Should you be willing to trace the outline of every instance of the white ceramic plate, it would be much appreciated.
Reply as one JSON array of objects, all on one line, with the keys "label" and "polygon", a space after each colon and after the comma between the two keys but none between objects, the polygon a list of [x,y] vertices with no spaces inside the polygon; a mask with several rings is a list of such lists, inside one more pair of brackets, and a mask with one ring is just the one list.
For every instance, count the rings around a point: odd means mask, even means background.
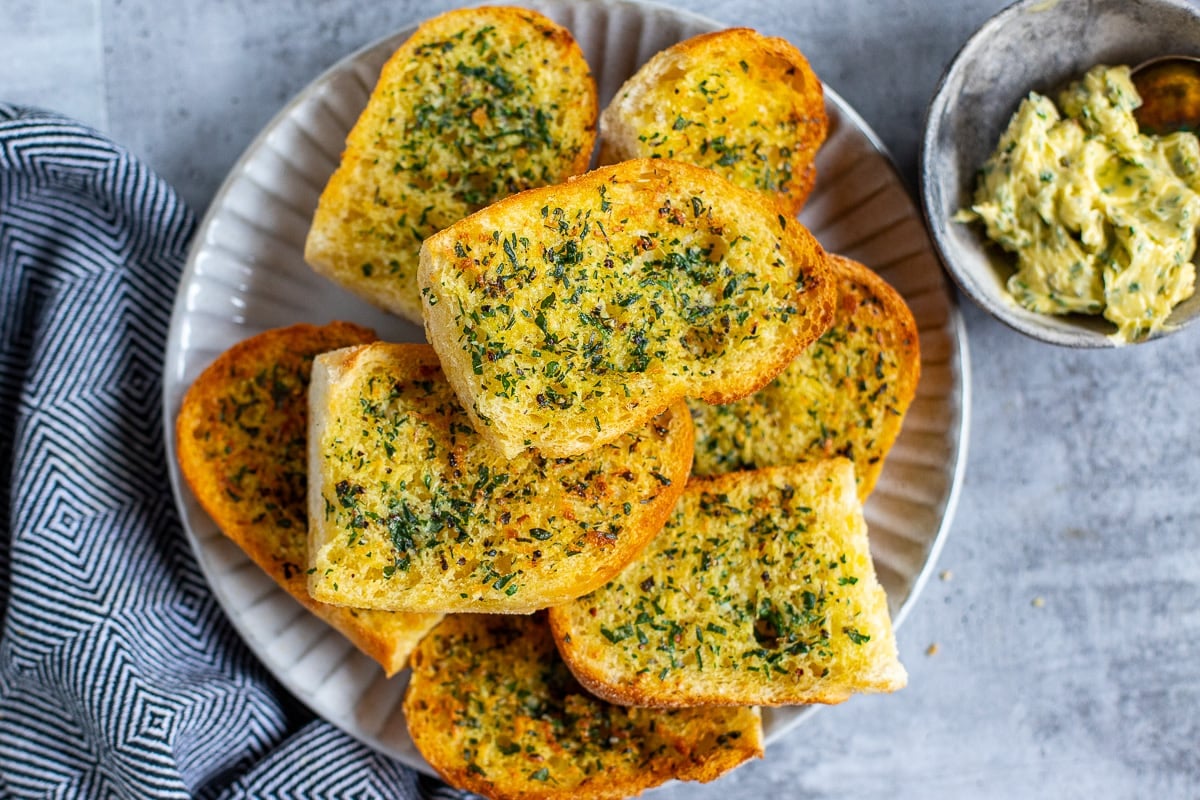
[{"label": "white ceramic plate", "polygon": [[[341,318],[374,327],[384,340],[421,340],[421,329],[375,310],[312,272],[302,259],[303,243],[320,192],[339,159],[345,135],[360,112],[387,56],[413,31],[408,27],[346,58],[318,78],[282,110],[249,147],[222,186],[200,226],[178,291],[165,358],[164,408],[171,478],[184,526],[213,592],[236,628],[268,669],[313,711],[384,753],[429,772],[407,735],[401,705],[407,674],[387,680],[377,665],[281,590],[217,529],[182,482],[174,456],[174,422],[184,390],[215,357],[235,343],[268,329],[299,322],[324,323]],[[866,510],[875,565],[899,625],[926,580],[952,516],[965,458],[968,399],[968,359],[963,325],[916,208],[871,130],[835,93],[826,90],[831,133],[818,158],[819,182],[801,217],[826,247],[871,265],[905,296],[919,325],[923,370],[918,394]],[[595,72],[603,105],[633,71],[653,54],[679,40],[725,26],[701,17],[654,5],[617,1],[534,0],[525,3],[572,29]],[[814,708],[765,709],[764,720],[768,743],[813,712]]]}]

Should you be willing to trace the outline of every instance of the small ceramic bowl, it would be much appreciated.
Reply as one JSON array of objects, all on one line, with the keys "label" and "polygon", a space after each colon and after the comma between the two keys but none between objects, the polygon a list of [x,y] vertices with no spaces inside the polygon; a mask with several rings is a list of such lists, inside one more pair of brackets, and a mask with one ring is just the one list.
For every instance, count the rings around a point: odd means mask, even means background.
[{"label": "small ceramic bowl", "polygon": [[[1110,336],[1116,327],[1099,316],[1039,314],[1025,309],[1014,301],[1004,285],[1014,266],[1012,257],[986,241],[980,226],[954,222],[953,215],[972,201],[977,172],[994,149],[1001,134],[1023,97],[1033,90],[1055,98],[1059,90],[1097,64],[1138,64],[1155,56],[1172,53],[1200,55],[1200,6],[1188,0],[1021,0],[993,17],[966,42],[943,76],[928,111],[920,164],[922,203],[930,233],[951,276],[967,296],[1007,325],[1038,340],[1065,346],[1098,348],[1117,346]],[[1164,334],[1184,328],[1200,318],[1199,292],[1174,309]]]}]

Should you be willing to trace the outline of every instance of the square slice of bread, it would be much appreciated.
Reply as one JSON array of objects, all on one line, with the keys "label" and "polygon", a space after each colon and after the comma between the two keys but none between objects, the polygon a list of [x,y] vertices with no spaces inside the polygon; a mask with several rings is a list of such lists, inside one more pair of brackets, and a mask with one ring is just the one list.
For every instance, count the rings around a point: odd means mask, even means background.
[{"label": "square slice of bread", "polygon": [[601,164],[648,157],[670,158],[712,169],[738,185],[764,193],[777,200],[786,215],[795,216],[806,200],[816,180],[815,157],[828,132],[822,85],[801,52],[784,39],[763,36],[748,28],[733,28],[692,37],[656,54],[626,81],[600,116]]},{"label": "square slice of bread", "polygon": [[715,704],[764,705],[841,702],[856,692],[889,692],[906,685],[906,674],[898,659],[885,593],[876,579],[851,464],[845,458],[793,466],[727,474],[713,479],[691,481],[662,533],[620,575],[599,590],[548,612],[562,657],[585,687],[609,701],[640,706],[681,707]]},{"label": "square slice of bread", "polygon": [[581,50],[568,31],[539,13],[525,9],[499,6],[467,8],[444,13],[422,24],[385,64],[366,106],[348,136],[341,161],[322,192],[305,246],[305,259],[317,271],[378,306],[420,324],[421,308],[415,276],[422,239],[496,200],[528,188],[556,183],[587,168],[595,140],[597,103],[595,83]]},{"label": "square slice of bread", "polygon": [[427,334],[474,426],[497,449],[509,458],[531,446],[552,457],[579,454],[633,430],[684,396],[725,403],[760,389],[830,325],[836,293],[824,250],[806,228],[752,191],[737,187],[710,170],[663,159],[643,159],[596,170],[557,186],[531,190],[493,205],[425,240],[419,273]]},{"label": "square slice of bread", "polygon": [[475,432],[428,345],[378,343],[326,353],[315,360],[310,396],[309,591],[320,601],[366,608],[429,612],[525,613],[577,597],[613,577],[658,532],[687,481],[693,449],[692,423],[685,405],[680,401],[652,420],[611,443],[578,456],[554,459],[529,451],[510,461],[497,453]]},{"label": "square slice of bread", "polygon": [[335,322],[324,326],[298,325],[265,331],[226,350],[197,378],[184,397],[176,424],[177,452],[182,474],[200,503],[226,537],[232,540],[265,572],[312,613],[325,620],[392,675],[405,667],[410,651],[441,616],[351,609],[314,601],[307,590],[307,455],[308,389],[313,358],[326,351],[375,340],[374,331],[349,323]]},{"label": "square slice of bread", "polygon": [[696,452],[692,474],[702,477],[733,471],[845,456],[854,462],[860,500],[864,501],[873,489],[915,394],[920,376],[919,332],[911,312],[900,294],[870,268],[846,257],[829,255],[839,293],[833,324],[816,342],[800,354],[770,384],[754,394],[723,406],[688,400],[696,427]]},{"label": "square slice of bread", "polygon": [[669,780],[710,781],[745,761],[763,755],[762,727],[758,709],[744,707],[665,710],[618,707],[590,695],[575,681],[557,653],[542,613],[526,617],[470,615],[451,615],[432,632],[413,655],[413,672],[403,707],[410,734],[420,753],[452,785],[490,798],[587,800],[630,797]]}]

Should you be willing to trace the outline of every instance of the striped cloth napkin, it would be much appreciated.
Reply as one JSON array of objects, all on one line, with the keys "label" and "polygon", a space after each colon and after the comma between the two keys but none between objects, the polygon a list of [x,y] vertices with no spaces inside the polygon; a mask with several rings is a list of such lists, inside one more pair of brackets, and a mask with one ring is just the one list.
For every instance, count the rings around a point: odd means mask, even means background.
[{"label": "striped cloth napkin", "polygon": [[125,151],[89,129],[50,113],[0,105],[0,778],[0,797],[394,798],[465,797],[379,754],[311,713],[274,681],[238,637],[209,591],[181,528],[166,475],[161,404],[161,363],[174,294],[195,219],[170,187]]}]

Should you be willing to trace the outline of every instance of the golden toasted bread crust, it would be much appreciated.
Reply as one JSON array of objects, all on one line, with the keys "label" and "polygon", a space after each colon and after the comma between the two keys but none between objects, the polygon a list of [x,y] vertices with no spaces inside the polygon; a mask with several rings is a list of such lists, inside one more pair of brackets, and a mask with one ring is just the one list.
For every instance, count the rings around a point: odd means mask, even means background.
[{"label": "golden toasted bread crust", "polygon": [[418,750],[449,784],[493,798],[570,798],[576,800],[631,797],[671,779],[709,781],[763,752],[760,714],[753,708],[714,708],[667,711],[616,707],[589,695],[577,684],[557,654],[542,613],[528,617],[461,615],[447,617],[413,653],[413,672],[403,707],[410,734]]},{"label": "golden toasted bread crust", "polygon": [[305,257],[313,268],[380,307],[420,323],[421,308],[415,278],[421,240],[497,199],[528,188],[556,183],[587,168],[595,139],[597,105],[595,84],[581,51],[568,31],[537,12],[511,7],[477,7],[448,12],[423,23],[386,63],[364,111],[349,134],[341,161],[323,192],[306,242]]},{"label": "golden toasted bread crust", "polygon": [[510,461],[495,452],[473,431],[430,346],[377,343],[321,355],[313,368],[310,469],[310,594],[323,601],[363,607],[411,611],[526,613],[585,594],[617,573],[660,529],[687,480],[693,450],[692,423],[681,401],[635,431],[580,456],[552,459],[530,450]]},{"label": "golden toasted bread crust", "polygon": [[494,447],[511,457],[529,445],[554,456],[582,453],[641,425],[684,395],[725,403],[760,389],[830,325],[836,296],[824,250],[806,228],[782,214],[756,192],[737,187],[709,170],[669,160],[641,159],[595,170],[559,186],[532,190],[499,202],[425,240],[419,274],[427,335],[476,428]]},{"label": "golden toasted bread crust", "polygon": [[199,502],[221,531],[284,589],[382,665],[389,676],[403,668],[414,644],[440,618],[435,615],[410,615],[347,609],[316,602],[309,596],[306,585],[306,469],[307,393],[313,357],[328,350],[375,340],[374,331],[350,323],[336,322],[324,326],[298,325],[268,331],[241,342],[220,355],[194,382],[183,399],[176,426],[177,454],[182,473]]},{"label": "golden toasted bread crust", "polygon": [[763,36],[744,27],[698,35],[658,53],[629,78],[600,116],[601,163],[608,164],[639,157],[670,158],[713,169],[736,184],[774,196],[786,214],[793,216],[800,210],[816,182],[815,157],[826,136],[827,124],[822,85],[801,52],[784,39]]},{"label": "golden toasted bread crust", "polygon": [[851,259],[831,254],[829,259],[840,291],[834,322],[827,332],[794,360],[774,381],[753,395],[723,406],[689,401],[696,427],[695,476],[709,476],[736,470],[789,464],[841,455],[854,461],[859,497],[864,501],[873,489],[915,394],[920,376],[920,351],[917,324],[902,297],[873,270]]},{"label": "golden toasted bread crust", "polygon": [[736,473],[705,480],[693,479],[661,534],[617,578],[597,591],[548,612],[559,651],[579,681],[598,696],[617,703],[654,707],[839,703],[855,692],[889,692],[904,686],[907,676],[899,661],[884,593],[876,579],[850,461],[837,459],[809,464]]}]

